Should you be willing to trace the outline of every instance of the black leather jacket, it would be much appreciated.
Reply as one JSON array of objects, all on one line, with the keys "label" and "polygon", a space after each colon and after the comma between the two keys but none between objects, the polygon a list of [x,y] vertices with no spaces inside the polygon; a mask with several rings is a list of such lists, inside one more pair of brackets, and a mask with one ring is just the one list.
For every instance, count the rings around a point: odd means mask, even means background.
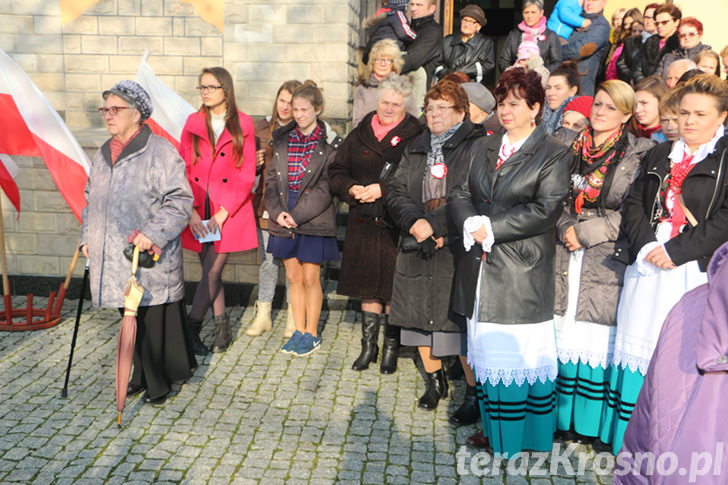
[{"label": "black leather jacket", "polygon": [[616,63],[618,78],[623,81],[629,83],[633,80],[634,72],[637,66],[640,62],[640,56],[642,45],[642,37],[640,36],[626,38],[623,44],[623,49]]},{"label": "black leather jacket", "polygon": [[[665,243],[665,249],[676,266],[694,260],[698,261],[701,271],[705,271],[713,252],[728,239],[728,200],[726,186],[728,171],[728,136],[724,136],[718,142],[713,152],[692,168],[683,182],[682,191],[686,206],[697,220],[698,226],[686,225],[682,232]],[[670,171],[670,161],[668,157],[672,147],[672,142],[664,142],[650,150],[645,156],[640,167],[640,175],[632,185],[624,205],[621,229],[629,243],[629,251],[617,248],[614,256],[621,260],[633,263],[639,251],[645,244],[656,241],[655,234],[655,225],[651,222],[659,203],[659,190]]]},{"label": "black leather jacket", "polygon": [[633,80],[636,83],[649,76],[654,74],[663,56],[679,48],[679,42],[677,32],[667,39],[663,48],[659,49],[660,36],[654,35],[647,39],[641,48],[640,55],[640,62],[635,66],[635,70]]},{"label": "black leather jacket", "polygon": [[489,38],[478,32],[468,42],[463,42],[459,33],[449,35],[442,40],[442,53],[439,65],[435,68],[433,76],[439,80],[449,72],[461,71],[467,74],[473,82],[482,82],[487,74],[495,68],[495,59],[494,42]]},{"label": "black leather jacket", "polygon": [[[459,231],[463,230],[465,220],[472,216],[484,215],[490,218],[495,242],[482,265],[483,275],[480,288],[479,320],[507,324],[539,323],[553,318],[555,290],[554,271],[555,227],[563,208],[563,201],[569,190],[568,148],[548,134],[539,126],[521,148],[496,171],[495,167],[503,135],[494,135],[477,141],[471,152],[479,155],[471,160],[471,169],[468,179],[454,187],[447,204],[450,215]],[[477,243],[460,258],[454,283],[452,302],[453,312],[472,317],[483,253],[482,247]]]}]

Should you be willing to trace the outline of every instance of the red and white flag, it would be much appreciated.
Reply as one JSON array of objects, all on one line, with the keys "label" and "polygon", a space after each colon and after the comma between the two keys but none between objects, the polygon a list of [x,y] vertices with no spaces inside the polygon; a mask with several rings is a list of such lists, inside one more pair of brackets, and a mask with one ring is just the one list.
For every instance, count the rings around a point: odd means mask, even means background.
[{"label": "red and white flag", "polygon": [[64,122],[42,93],[27,75],[4,51],[0,50],[0,123],[0,153],[11,155],[42,157],[62,195],[77,218],[81,221],[81,211],[86,205],[84,191],[90,165],[89,159]]},{"label": "red and white flag", "polygon": [[19,172],[19,168],[12,159],[12,158],[5,154],[0,154],[0,181],[0,186],[17,211],[18,215],[20,211],[20,200],[18,187],[14,180]]},{"label": "red and white flag", "polygon": [[187,118],[197,110],[157,77],[146,61],[150,53],[146,52],[140,64],[137,74],[136,81],[148,92],[153,104],[153,111],[151,117],[146,122],[154,133],[167,139],[178,149],[182,132]]}]

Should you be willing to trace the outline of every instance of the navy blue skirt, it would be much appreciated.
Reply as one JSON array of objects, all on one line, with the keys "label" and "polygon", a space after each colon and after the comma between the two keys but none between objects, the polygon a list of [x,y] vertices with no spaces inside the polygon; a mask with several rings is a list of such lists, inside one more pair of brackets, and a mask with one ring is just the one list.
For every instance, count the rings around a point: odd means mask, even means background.
[{"label": "navy blue skirt", "polygon": [[[287,238],[270,235],[267,252],[272,254],[274,258],[284,259],[295,258],[301,262],[321,264],[325,261],[336,260],[340,259],[338,245],[335,237],[330,237],[295,234],[294,238]],[[298,196],[298,191],[289,190],[289,198],[288,205],[289,211],[293,209]]]}]

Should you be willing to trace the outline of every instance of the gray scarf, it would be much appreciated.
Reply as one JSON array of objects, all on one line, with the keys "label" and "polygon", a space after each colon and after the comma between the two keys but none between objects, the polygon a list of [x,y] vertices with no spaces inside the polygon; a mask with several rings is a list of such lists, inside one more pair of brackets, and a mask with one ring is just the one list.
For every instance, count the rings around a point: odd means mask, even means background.
[{"label": "gray scarf", "polygon": [[427,155],[427,162],[424,175],[423,192],[423,202],[447,196],[446,195],[446,176],[440,180],[431,175],[430,170],[437,163],[444,163],[444,157],[442,149],[445,142],[463,125],[461,121],[445,132],[439,135],[430,134],[430,150]]}]

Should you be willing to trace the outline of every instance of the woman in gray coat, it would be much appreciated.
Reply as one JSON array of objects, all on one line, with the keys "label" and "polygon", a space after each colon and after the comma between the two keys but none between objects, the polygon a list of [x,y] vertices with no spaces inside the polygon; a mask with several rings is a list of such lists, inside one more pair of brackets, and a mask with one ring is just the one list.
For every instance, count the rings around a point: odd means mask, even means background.
[{"label": "woman in gray coat", "polygon": [[626,128],[636,102],[634,91],[626,82],[611,79],[598,86],[591,112],[590,126],[581,131],[572,146],[571,167],[571,189],[567,204],[557,226],[555,281],[556,285],[555,322],[559,360],[557,422],[558,429],[565,434],[572,430],[579,435],[590,438],[599,437],[609,443],[608,432],[612,420],[602,421],[602,412],[607,403],[608,374],[614,346],[617,305],[623,282],[625,264],[612,258],[622,217],[622,204],[635,177],[642,155],[655,144],[650,139],[634,137]]},{"label": "woman in gray coat", "polygon": [[129,80],[118,82],[114,87],[104,92],[105,106],[99,109],[111,137],[99,150],[93,158],[85,192],[87,205],[82,214],[81,250],[89,260],[92,299],[95,306],[117,308],[123,311],[125,288],[132,264],[122,253],[130,241],[142,251],[161,250],[160,259],[150,268],[139,267],[137,279],[145,290],[138,310],[136,342],[133,356],[134,368],[127,395],[131,396],[146,390],[144,402],[159,405],[165,402],[173,384],[184,381],[190,377],[196,364],[189,337],[185,331],[184,286],[180,235],[189,220],[193,203],[192,193],[185,174],[185,166],[176,149],[166,140],[153,134],[147,125],[141,125],[151,115],[152,105],[149,96],[139,84]]}]

